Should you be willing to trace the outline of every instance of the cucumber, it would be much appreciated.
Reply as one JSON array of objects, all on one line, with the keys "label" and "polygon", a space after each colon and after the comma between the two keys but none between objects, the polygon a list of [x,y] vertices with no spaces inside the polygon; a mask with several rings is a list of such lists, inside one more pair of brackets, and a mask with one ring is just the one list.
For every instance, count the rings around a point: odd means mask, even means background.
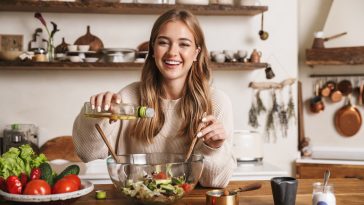
[{"label": "cucumber", "polygon": [[80,167],[77,165],[71,165],[67,167],[56,177],[56,181],[57,181],[67,175],[72,174],[78,175],[80,171]]},{"label": "cucumber", "polygon": [[53,172],[51,167],[48,163],[44,162],[46,163],[42,163],[39,167],[41,171],[41,176],[40,178],[44,180],[51,186],[53,186],[54,182]]}]

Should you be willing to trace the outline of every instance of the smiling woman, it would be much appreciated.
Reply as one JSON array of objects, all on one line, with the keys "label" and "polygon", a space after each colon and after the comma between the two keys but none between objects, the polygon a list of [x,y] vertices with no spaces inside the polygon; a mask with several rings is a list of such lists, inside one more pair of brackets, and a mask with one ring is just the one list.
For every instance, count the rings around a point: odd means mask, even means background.
[{"label": "smiling woman", "polygon": [[212,187],[223,187],[227,185],[236,165],[232,152],[233,117],[231,102],[225,94],[211,86],[211,70],[208,65],[208,54],[203,33],[196,17],[187,10],[173,9],[161,15],[156,21],[152,29],[149,41],[149,52],[144,64],[140,81],[130,84],[117,93],[111,92],[103,92],[90,97],[90,103],[96,111],[109,110],[111,103],[128,103],[150,107],[156,111],[153,118],[142,118],[109,124],[109,119],[94,119],[86,118],[83,109],[74,122],[73,137],[76,150],[82,160],[87,162],[99,158],[107,158],[108,151],[103,141],[95,129],[95,124],[99,124],[119,154],[172,153],[187,154],[190,145],[196,137],[203,138],[203,140],[199,140],[194,149],[195,153],[203,155],[205,159],[203,172],[199,181],[201,185]]}]

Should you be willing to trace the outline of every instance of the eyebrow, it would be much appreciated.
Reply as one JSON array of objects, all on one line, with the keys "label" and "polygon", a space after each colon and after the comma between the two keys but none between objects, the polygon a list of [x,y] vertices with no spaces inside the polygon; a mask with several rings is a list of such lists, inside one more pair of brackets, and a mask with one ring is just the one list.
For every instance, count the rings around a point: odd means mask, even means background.
[{"label": "eyebrow", "polygon": [[[182,41],[180,40],[184,41],[188,41],[192,43],[193,43],[192,40],[191,40],[187,38],[180,38],[178,40]],[[158,36],[157,39],[166,39],[168,40],[171,39],[165,36]]]}]

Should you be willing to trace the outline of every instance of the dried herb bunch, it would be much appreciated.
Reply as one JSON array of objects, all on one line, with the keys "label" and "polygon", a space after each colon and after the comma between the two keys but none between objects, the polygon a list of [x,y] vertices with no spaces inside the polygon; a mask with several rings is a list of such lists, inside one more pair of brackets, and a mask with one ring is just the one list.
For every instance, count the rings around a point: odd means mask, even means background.
[{"label": "dried herb bunch", "polygon": [[261,112],[266,112],[266,107],[264,105],[260,96],[260,90],[258,90],[256,94],[257,108],[257,112],[258,116]]},{"label": "dried herb bunch", "polygon": [[[251,127],[256,128],[258,128],[260,126],[258,122],[258,108],[256,104],[256,100],[253,95],[250,111],[249,109],[249,119],[248,123]],[[253,92],[254,94],[254,89]]]},{"label": "dried herb bunch", "polygon": [[253,101],[250,109],[249,112],[249,122],[248,122],[250,126],[254,128],[258,128],[260,126],[258,122],[258,116],[257,109],[254,102]]},{"label": "dried herb bunch", "polygon": [[267,141],[271,141],[272,136],[273,138],[272,142],[276,142],[277,139],[276,130],[275,131],[276,125],[275,127],[276,120],[279,116],[279,106],[277,102],[275,90],[272,90],[272,107],[269,111],[267,116],[266,125],[266,135]]},{"label": "dried herb bunch", "polygon": [[292,86],[291,84],[289,91],[289,99],[287,109],[288,120],[290,120],[292,117],[295,121],[295,123],[297,122],[295,110],[295,106],[293,98],[292,90]]}]

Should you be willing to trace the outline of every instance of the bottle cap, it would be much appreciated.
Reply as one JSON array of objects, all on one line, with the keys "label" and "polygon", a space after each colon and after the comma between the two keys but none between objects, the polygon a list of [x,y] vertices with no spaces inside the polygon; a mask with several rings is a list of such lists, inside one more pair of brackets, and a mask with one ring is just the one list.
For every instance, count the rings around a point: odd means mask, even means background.
[{"label": "bottle cap", "polygon": [[154,116],[154,112],[155,113],[153,108],[148,108],[144,106],[140,106],[142,107],[139,107],[138,112],[139,117],[145,117],[150,118]]}]

